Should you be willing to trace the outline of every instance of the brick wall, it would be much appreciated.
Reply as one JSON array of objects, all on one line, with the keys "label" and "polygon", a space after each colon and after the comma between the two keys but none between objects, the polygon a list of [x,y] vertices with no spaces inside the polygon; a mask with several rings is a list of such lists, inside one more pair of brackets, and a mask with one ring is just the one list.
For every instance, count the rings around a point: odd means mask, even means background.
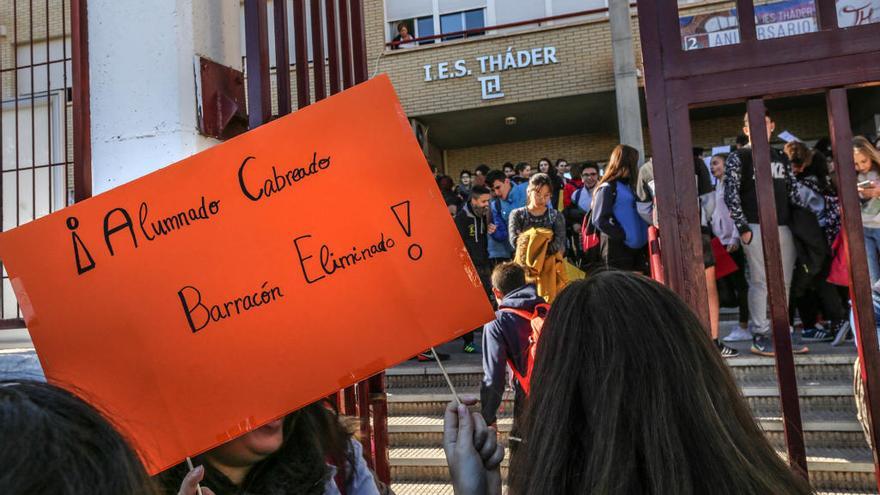
[{"label": "brick wall", "polygon": [[[590,161],[607,161],[611,151],[619,142],[616,134],[583,134],[492,145],[447,150],[446,159],[447,173],[456,178],[462,169],[472,169],[483,162],[493,168],[499,168],[506,162],[516,163],[522,161],[535,165],[540,158],[547,157],[551,159],[564,158],[571,162]],[[814,140],[828,135],[827,122],[823,107],[807,107],[774,112],[776,134],[786,129],[803,140]],[[732,141],[742,131],[742,115],[726,116],[692,121],[692,144],[710,151],[712,147],[724,145],[726,140]],[[646,154],[650,155],[650,133],[645,127]]]},{"label": "brick wall", "polygon": [[[364,0],[367,48],[370,75],[377,71],[388,73],[392,80],[408,115],[414,116],[579,94],[606,91],[614,88],[610,27],[605,16],[595,16],[590,20],[526,29],[509,33],[442,43],[436,45],[390,51],[385,46],[384,0]],[[505,54],[509,46],[516,50],[555,45],[560,63],[482,74],[476,56]],[[452,62],[464,59],[472,74],[462,78],[426,81],[423,66],[440,62]],[[504,97],[496,100],[482,100],[480,84],[476,77],[500,73]],[[682,9],[683,15],[722,10],[733,2],[712,0]],[[636,65],[641,67],[642,59],[637,18],[632,18]]]},{"label": "brick wall", "polygon": [[447,174],[457,177],[462,169],[472,170],[477,166],[484,163],[492,168],[500,168],[506,162],[516,163],[522,161],[528,162],[534,167],[541,158],[546,157],[554,161],[559,157],[570,161],[597,160],[607,160],[611,150],[618,142],[616,135],[593,135],[579,135],[549,138],[494,145],[447,150]]},{"label": "brick wall", "polygon": [[[827,119],[824,107],[820,106],[787,109],[772,113],[776,124],[776,131],[774,135],[786,130],[804,140],[814,140],[828,135]],[[695,146],[700,146],[708,149],[723,144],[725,139],[734,138],[742,132],[743,115],[738,115],[699,120],[693,120],[691,124],[692,132],[692,140]]]},{"label": "brick wall", "polygon": [[[598,21],[566,25],[562,27],[538,28],[507,35],[490,36],[483,39],[474,38],[417,48],[383,52],[382,22],[371,9],[367,19],[371,75],[377,70],[389,75],[408,115],[413,116],[573,95],[611,90],[614,86],[609,26],[606,21]],[[514,54],[519,50],[529,50],[546,46],[555,46],[557,63],[510,70],[482,73],[477,56],[505,54],[510,47]],[[447,62],[451,65],[457,60],[465,60],[471,76],[426,82],[423,66],[431,63],[436,77],[436,63]],[[481,86],[477,77],[499,74],[504,98],[489,100],[481,100]],[[381,0],[375,0],[366,4],[381,4]]]}]

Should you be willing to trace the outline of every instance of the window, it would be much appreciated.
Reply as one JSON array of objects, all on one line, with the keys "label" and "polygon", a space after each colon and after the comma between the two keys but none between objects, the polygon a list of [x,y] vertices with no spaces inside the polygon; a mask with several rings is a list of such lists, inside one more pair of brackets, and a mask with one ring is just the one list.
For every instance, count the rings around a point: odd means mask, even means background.
[{"label": "window", "polygon": [[[425,16],[417,19],[416,26],[416,37],[420,37],[433,36],[434,34],[433,16]],[[421,41],[418,43],[421,45],[434,43],[434,40],[427,40]]]},{"label": "window", "polygon": [[[441,33],[450,33],[479,28],[485,27],[484,13],[484,9],[476,9],[467,11],[440,15]],[[465,36],[460,34],[442,38],[445,41],[463,38]],[[485,34],[482,32],[469,34],[468,36],[475,36]]]},{"label": "window", "polygon": [[72,88],[73,82],[73,77],[71,61],[72,50],[70,37],[49,39],[48,47],[46,41],[35,41],[31,44],[19,44],[16,48],[18,66],[34,66],[17,70],[18,95],[40,94],[50,91]]},{"label": "window", "polygon": [[[470,29],[479,28],[485,27],[484,13],[483,9],[477,9],[469,11],[464,12],[466,29]],[[469,35],[471,36],[484,34],[484,32],[480,32]]]},{"label": "window", "polygon": [[[393,41],[398,35],[398,27],[402,24],[406,26],[408,34],[416,38],[430,36],[434,36],[434,20],[433,16],[424,16],[419,18],[394,21],[389,23],[390,35],[390,40]],[[418,42],[419,45],[431,44],[435,40],[426,40]],[[405,48],[414,46],[410,43],[400,45],[399,48]],[[394,48],[398,48],[396,45]]]},{"label": "window", "polygon": [[[462,13],[455,13],[453,14],[448,14],[440,16],[441,29],[441,33],[450,33],[464,30],[464,21]],[[441,38],[445,41],[463,38],[463,35],[455,35]]]}]

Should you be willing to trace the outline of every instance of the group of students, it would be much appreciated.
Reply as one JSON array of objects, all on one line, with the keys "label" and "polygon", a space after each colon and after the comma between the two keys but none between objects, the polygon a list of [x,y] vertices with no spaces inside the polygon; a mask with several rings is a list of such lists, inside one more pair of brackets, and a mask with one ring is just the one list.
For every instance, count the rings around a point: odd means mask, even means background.
[{"label": "group of students", "polygon": [[[547,171],[532,174],[529,164],[506,164],[504,170],[491,170],[485,165],[478,166],[472,177],[469,171],[462,172],[460,183],[454,187],[450,178],[444,176],[438,177],[438,183],[463,241],[485,288],[487,296],[494,304],[490,278],[493,267],[505,261],[515,260],[528,269],[531,277],[536,280],[541,294],[551,299],[565,283],[564,262],[569,240],[565,217],[561,211],[562,205],[569,203],[582,187],[581,179],[572,179],[569,166],[564,159],[559,159],[553,166],[548,158],[539,161],[539,169]],[[464,351],[469,354],[478,351],[472,332],[464,337]],[[599,170],[592,165],[590,175],[594,182]]]},{"label": "group of students", "polygon": [[[813,149],[798,141],[788,142],[782,150],[771,148],[770,158],[784,285],[789,306],[789,321],[799,317],[802,327],[798,341],[793,342],[793,353],[809,352],[803,342],[830,342],[837,346],[851,335],[848,282],[846,274],[846,256],[843,250],[839,193],[831,152],[821,140]],[[739,326],[725,339],[729,341],[752,340],[752,352],[761,355],[774,355],[767,311],[767,284],[751,148],[748,144],[749,128],[744,122],[745,144],[729,154],[721,154],[711,157],[711,170],[717,181],[712,211],[708,212],[710,235],[717,238],[715,256],[731,257],[737,270],[710,286],[710,306],[717,308],[719,299],[726,299],[739,308]],[[880,154],[867,138],[859,136],[853,139],[852,151],[858,178],[858,192],[861,199],[861,213],[872,286],[880,275],[880,244],[874,242],[872,236],[880,225],[880,194]],[[769,113],[765,115],[768,140],[774,130],[775,123]]]},{"label": "group of students", "polygon": [[[557,253],[575,265],[588,270],[598,266],[648,274],[648,234],[651,226],[655,227],[662,247],[662,229],[655,211],[654,172],[651,160],[640,167],[638,150],[618,144],[601,173],[595,163],[570,166],[566,160],[539,160],[539,173],[533,174],[528,163],[505,164],[502,170],[492,170],[481,164],[473,174],[464,170],[456,187],[448,177],[439,179],[447,203],[491,299],[491,268],[512,258],[522,265],[520,234],[534,227],[548,230],[548,255]],[[722,357],[734,357],[740,353],[727,343],[750,340],[752,353],[771,357],[774,353],[767,310],[767,285],[748,121],[744,121],[743,133],[732,152],[713,155],[708,169],[700,156],[703,150],[695,150],[694,171],[699,203],[702,244],[712,336]],[[823,141],[813,150],[797,140],[769,151],[784,280],[791,322],[799,316],[802,326],[793,352],[809,352],[803,342],[832,342],[837,346],[852,334],[846,281],[834,276],[835,265],[841,261],[840,208],[829,149],[821,149]],[[868,139],[856,136],[853,147],[872,286],[880,277],[880,153]],[[723,339],[719,338],[720,305],[739,308],[739,325]],[[539,279],[539,295],[552,298],[554,291],[544,288],[553,284]],[[765,119],[769,139],[776,125],[768,112]],[[527,279],[536,279],[539,271],[527,265]],[[465,350],[476,350],[472,343]]]},{"label": "group of students", "polygon": [[[574,494],[663,494],[800,495],[813,493],[807,481],[789,470],[758,428],[731,374],[696,316],[672,291],[646,277],[623,271],[605,271],[567,285],[547,313],[535,356],[528,397],[517,420],[518,447],[512,452],[508,493],[515,495]],[[169,494],[196,495],[198,482],[204,494],[269,495],[317,494],[374,495],[383,491],[365,465],[360,446],[332,409],[319,402],[194,458],[197,467],[192,471],[181,465],[150,479],[128,443],[102,415],[71,392],[42,383],[0,381],[0,464],[0,493],[13,495],[43,493],[72,495]],[[501,468],[505,452],[492,425],[494,418],[469,409],[475,400],[465,400],[463,405],[450,404],[446,411],[443,441],[451,479],[456,495],[501,494]],[[523,290],[526,284],[498,296],[506,299]],[[516,267],[514,263],[505,283],[515,284]]]}]

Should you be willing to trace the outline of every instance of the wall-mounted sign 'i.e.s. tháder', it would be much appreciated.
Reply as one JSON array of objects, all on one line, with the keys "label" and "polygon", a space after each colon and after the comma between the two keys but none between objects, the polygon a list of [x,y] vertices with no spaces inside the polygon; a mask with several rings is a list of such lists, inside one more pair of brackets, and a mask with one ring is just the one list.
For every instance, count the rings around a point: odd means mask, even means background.
[{"label": "wall-mounted sign 'i.e.s. th\u00e1der'", "polygon": [[247,432],[433,346],[456,337],[493,318],[491,308],[388,78],[381,76],[120,187],[0,235],[0,254],[48,380],[72,388],[108,414],[136,447],[152,474]]}]

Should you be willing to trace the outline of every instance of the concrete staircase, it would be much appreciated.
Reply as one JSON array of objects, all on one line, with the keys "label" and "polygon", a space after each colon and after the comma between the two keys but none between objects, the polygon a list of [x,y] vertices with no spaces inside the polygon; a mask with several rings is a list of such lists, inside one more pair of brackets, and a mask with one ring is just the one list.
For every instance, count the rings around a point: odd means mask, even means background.
[{"label": "concrete staircase", "polygon": [[[796,356],[798,381],[811,481],[817,492],[832,494],[877,493],[872,458],[856,416],[852,392],[852,373],[855,351],[853,346],[835,350],[825,344],[811,345],[811,354]],[[409,362],[388,371],[389,432],[393,487],[397,495],[434,494],[452,494],[442,447],[442,422],[443,412],[451,394],[436,364]],[[727,360],[754,414],[774,446],[784,455],[784,444],[780,406],[773,359],[750,355],[744,343],[741,347],[742,356]],[[456,354],[446,367],[458,392],[479,397],[479,385],[482,375],[479,357]],[[502,405],[499,422],[499,430],[504,443],[511,425],[512,400],[510,396]]]}]

